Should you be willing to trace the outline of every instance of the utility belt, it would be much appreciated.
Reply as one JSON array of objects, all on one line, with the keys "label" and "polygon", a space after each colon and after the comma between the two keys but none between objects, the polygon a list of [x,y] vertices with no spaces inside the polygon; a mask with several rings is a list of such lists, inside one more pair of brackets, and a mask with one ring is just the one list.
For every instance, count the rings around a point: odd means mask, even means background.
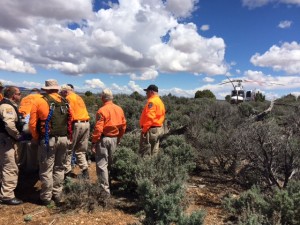
[{"label": "utility belt", "polygon": [[88,120],[74,120],[71,122],[76,123],[88,123],[90,121]]}]

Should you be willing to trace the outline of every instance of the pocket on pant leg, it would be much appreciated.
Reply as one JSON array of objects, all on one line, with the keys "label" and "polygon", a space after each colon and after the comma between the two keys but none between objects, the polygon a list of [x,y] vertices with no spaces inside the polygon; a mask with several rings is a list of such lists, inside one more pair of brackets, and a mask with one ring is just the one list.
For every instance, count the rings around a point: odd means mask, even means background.
[{"label": "pocket on pant leg", "polygon": [[156,142],[159,136],[158,128],[151,128],[149,131],[149,139],[151,142],[155,141]]}]

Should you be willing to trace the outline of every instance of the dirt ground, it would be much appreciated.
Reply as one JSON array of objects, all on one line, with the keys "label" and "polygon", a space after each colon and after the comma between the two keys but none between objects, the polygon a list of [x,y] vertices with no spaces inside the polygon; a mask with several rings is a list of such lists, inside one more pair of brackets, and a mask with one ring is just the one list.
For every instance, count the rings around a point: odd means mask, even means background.
[{"label": "dirt ground", "polygon": [[[20,176],[20,181],[16,191],[16,196],[23,200],[24,204],[16,206],[0,205],[0,225],[17,225],[21,224],[38,225],[88,225],[126,225],[141,224],[138,217],[133,203],[127,198],[113,195],[109,204],[105,209],[98,209],[91,213],[83,211],[79,211],[68,213],[61,213],[58,208],[49,208],[38,205],[39,193],[39,189],[40,185],[37,174],[24,174]],[[220,177],[215,177],[208,173],[202,172],[191,177],[188,184],[187,193],[189,206],[186,213],[189,213],[201,209],[206,212],[205,225],[219,225],[232,224],[226,220],[228,216],[223,210],[221,206],[221,200],[226,196],[230,194],[239,194],[240,188],[236,186],[224,176]],[[96,181],[95,166],[93,162],[89,168],[91,182]],[[79,174],[78,169],[74,171]]]}]

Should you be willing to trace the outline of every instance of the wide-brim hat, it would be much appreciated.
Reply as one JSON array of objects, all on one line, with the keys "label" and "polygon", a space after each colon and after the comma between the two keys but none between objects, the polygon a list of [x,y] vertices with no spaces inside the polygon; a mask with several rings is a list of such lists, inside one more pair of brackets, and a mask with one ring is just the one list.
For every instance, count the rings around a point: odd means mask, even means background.
[{"label": "wide-brim hat", "polygon": [[44,90],[58,90],[60,89],[60,85],[59,87],[57,80],[51,79],[45,81],[45,86],[40,89]]},{"label": "wide-brim hat", "polygon": [[60,90],[63,91],[72,91],[73,90],[69,85],[65,84],[61,86]]}]

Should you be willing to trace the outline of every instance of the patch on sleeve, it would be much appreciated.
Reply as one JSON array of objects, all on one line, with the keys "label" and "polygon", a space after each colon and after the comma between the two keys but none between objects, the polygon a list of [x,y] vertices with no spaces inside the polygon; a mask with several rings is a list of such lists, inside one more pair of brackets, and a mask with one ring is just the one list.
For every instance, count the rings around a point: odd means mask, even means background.
[{"label": "patch on sleeve", "polygon": [[148,109],[151,109],[153,107],[153,103],[151,101],[148,105]]},{"label": "patch on sleeve", "polygon": [[6,114],[13,115],[13,109],[12,108],[9,108],[5,109]]}]

